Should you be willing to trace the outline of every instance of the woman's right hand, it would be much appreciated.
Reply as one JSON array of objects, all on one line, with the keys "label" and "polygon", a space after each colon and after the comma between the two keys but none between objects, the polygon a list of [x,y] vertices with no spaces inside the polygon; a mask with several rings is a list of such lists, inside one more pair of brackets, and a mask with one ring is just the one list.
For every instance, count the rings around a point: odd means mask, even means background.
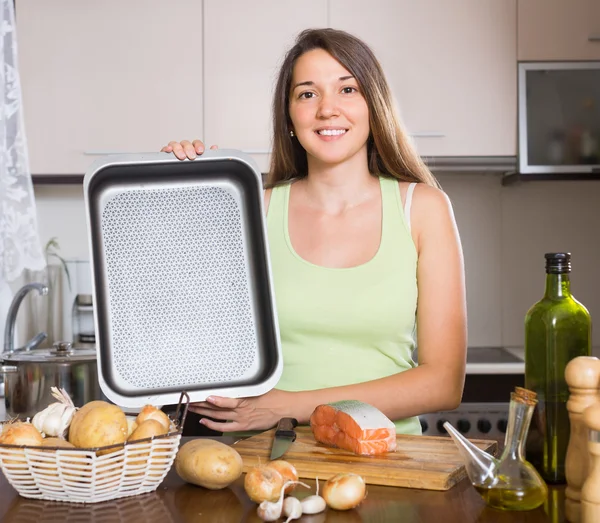
[{"label": "woman's right hand", "polygon": [[[161,149],[161,152],[172,153],[180,160],[184,160],[187,158],[191,160],[195,159],[198,156],[203,154],[205,150],[205,145],[201,140],[196,139],[191,142],[187,140],[180,141],[182,142],[172,141]],[[209,149],[217,149],[217,145],[213,145]]]}]

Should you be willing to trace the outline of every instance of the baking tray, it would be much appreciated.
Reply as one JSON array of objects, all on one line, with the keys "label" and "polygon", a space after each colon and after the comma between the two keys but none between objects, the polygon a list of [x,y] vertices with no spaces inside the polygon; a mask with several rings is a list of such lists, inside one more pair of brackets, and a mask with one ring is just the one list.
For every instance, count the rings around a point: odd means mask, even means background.
[{"label": "baking tray", "polygon": [[84,193],[91,260],[99,383],[104,394],[116,404],[126,407],[177,403],[182,391],[186,391],[192,402],[205,400],[208,395],[239,397],[260,395],[273,388],[281,376],[282,358],[268,251],[263,202],[261,173],[251,158],[237,150],[210,150],[195,160],[178,161],[172,154],[158,153],[107,156],[93,164],[84,176]]}]

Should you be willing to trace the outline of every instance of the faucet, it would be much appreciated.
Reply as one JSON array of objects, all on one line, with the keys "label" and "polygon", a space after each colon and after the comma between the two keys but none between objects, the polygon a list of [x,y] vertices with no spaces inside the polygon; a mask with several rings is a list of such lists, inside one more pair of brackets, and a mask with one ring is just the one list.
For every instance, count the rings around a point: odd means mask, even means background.
[{"label": "faucet", "polygon": [[[29,291],[33,290],[37,290],[40,295],[48,295],[48,287],[40,283],[29,283],[20,288],[15,295],[10,305],[5,326],[4,341],[4,353],[11,353],[15,351],[14,344],[14,332],[18,310],[22,301]],[[46,332],[40,332],[25,344],[24,346],[16,350],[29,350],[33,349],[43,342],[47,337]]]}]

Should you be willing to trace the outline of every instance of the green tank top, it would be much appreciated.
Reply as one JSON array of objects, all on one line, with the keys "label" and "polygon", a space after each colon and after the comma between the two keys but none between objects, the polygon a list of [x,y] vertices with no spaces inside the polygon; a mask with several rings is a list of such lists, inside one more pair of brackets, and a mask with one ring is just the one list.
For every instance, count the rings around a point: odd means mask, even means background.
[{"label": "green tank top", "polygon": [[[416,319],[417,291],[417,253],[403,209],[397,180],[380,177],[382,200],[382,233],[379,249],[370,261],[352,268],[327,268],[310,263],[299,256],[292,247],[288,231],[288,215],[290,184],[275,187],[272,192],[267,215],[267,225],[272,272],[283,356],[283,375],[275,388],[288,391],[301,391],[347,385],[381,378],[415,367],[412,357]],[[394,421],[399,434],[421,434],[421,427],[417,417]],[[411,189],[407,202],[410,206]]]}]

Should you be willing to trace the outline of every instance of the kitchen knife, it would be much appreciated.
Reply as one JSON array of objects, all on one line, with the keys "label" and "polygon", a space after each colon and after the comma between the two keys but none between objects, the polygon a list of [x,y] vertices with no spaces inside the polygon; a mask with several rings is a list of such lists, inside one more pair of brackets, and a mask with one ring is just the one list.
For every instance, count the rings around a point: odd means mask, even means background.
[{"label": "kitchen knife", "polygon": [[270,460],[274,460],[279,458],[285,454],[289,447],[296,439],[296,434],[294,429],[298,423],[295,418],[282,418],[279,422],[276,430],[270,457]]}]

